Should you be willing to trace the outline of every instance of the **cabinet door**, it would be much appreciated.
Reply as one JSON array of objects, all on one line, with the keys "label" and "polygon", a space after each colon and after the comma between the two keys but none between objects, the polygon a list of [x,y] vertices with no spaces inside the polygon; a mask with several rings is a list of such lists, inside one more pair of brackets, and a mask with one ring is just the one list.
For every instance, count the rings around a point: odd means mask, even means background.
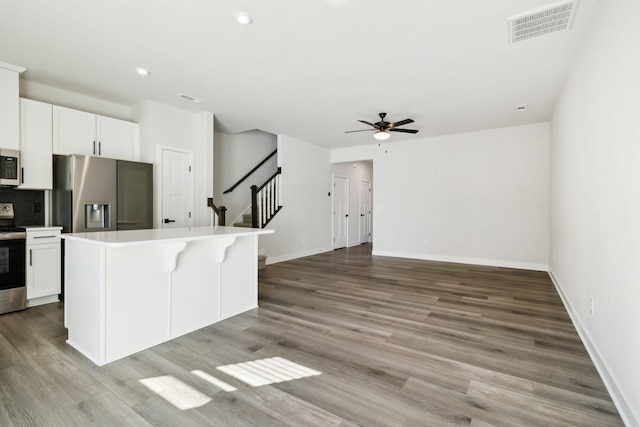
[{"label": "cabinet door", "polygon": [[15,71],[0,68],[0,148],[19,150],[19,74]]},{"label": "cabinet door", "polygon": [[97,154],[96,127],[96,115],[89,113],[62,107],[53,106],[53,152],[56,154],[86,154],[93,155]]},{"label": "cabinet door", "polygon": [[97,116],[97,127],[98,155],[106,157],[124,160],[133,160],[134,134],[134,123],[130,122],[101,116]]},{"label": "cabinet door", "polygon": [[52,189],[52,105],[26,99],[20,99],[20,146],[22,166],[22,183],[19,188],[24,189]]},{"label": "cabinet door", "polygon": [[61,289],[60,282],[60,243],[54,243],[34,245],[28,245],[27,250],[27,299],[31,299],[41,297],[60,294]]}]

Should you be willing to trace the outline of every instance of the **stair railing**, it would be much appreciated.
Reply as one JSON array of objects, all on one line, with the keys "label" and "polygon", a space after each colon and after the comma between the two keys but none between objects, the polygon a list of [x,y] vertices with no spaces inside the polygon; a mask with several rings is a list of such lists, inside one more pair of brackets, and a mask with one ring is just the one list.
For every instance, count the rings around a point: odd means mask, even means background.
[{"label": "stair railing", "polygon": [[258,169],[272,157],[277,153],[277,148],[259,163],[250,171],[246,174],[244,176],[228,189],[223,192],[223,194],[226,194],[233,191],[233,190],[243,182],[254,172]]},{"label": "stair railing", "polygon": [[251,185],[251,196],[252,228],[264,228],[279,211],[282,207],[280,197],[280,185],[281,167],[278,167],[277,172],[259,187],[255,185]]},{"label": "stair railing", "polygon": [[214,225],[225,226],[226,222],[226,212],[227,208],[224,206],[217,207],[214,203],[212,198],[207,198],[207,206],[212,208],[216,216],[217,222],[215,219],[214,221]]}]

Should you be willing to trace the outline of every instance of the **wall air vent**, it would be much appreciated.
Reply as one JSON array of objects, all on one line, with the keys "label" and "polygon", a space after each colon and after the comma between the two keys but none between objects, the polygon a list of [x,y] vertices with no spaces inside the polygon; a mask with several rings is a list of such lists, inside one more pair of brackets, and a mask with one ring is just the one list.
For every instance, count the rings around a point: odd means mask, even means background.
[{"label": "wall air vent", "polygon": [[183,94],[176,95],[180,98],[191,102],[197,103],[201,103],[204,101],[202,100],[189,95],[183,93]]},{"label": "wall air vent", "polygon": [[570,29],[578,6],[578,0],[570,0],[553,4],[546,7],[508,18],[509,38],[509,44],[514,43],[540,36],[550,33]]}]

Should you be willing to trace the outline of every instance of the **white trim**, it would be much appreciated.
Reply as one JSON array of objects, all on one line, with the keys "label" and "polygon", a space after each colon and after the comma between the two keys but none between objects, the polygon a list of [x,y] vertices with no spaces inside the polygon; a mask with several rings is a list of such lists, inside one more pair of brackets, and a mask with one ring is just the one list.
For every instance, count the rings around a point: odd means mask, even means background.
[{"label": "white trim", "polygon": [[[331,189],[331,207],[332,229],[332,249],[336,249],[335,244],[335,225],[335,190],[336,178],[344,179],[346,182],[346,214],[349,219],[349,207],[350,203],[349,194],[349,178],[341,175],[332,174]],[[349,226],[350,220],[346,220],[346,244],[345,248],[349,246]]]},{"label": "white trim", "polygon": [[25,72],[27,69],[24,67],[19,66],[0,61],[0,68],[6,69],[12,71],[19,73],[19,74]]},{"label": "white trim", "polygon": [[619,389],[613,376],[604,359],[600,355],[600,353],[583,324],[578,314],[573,308],[569,300],[563,291],[559,282],[550,267],[549,275],[566,309],[579,336],[599,374],[617,409],[625,425],[630,426],[640,426],[640,420],[636,419],[630,407],[627,403],[629,399],[625,399],[624,393]]},{"label": "white trim", "polygon": [[540,271],[549,271],[549,266],[544,264],[516,262],[504,260],[457,257],[437,255],[406,252],[398,252],[373,250],[371,255],[381,256],[416,259],[430,261],[448,262],[487,266],[520,269]]},{"label": "white trim", "polygon": [[189,161],[191,168],[190,179],[189,210],[192,214],[189,222],[189,226],[193,226],[195,218],[194,202],[195,180],[195,176],[194,151],[189,149],[159,144],[156,147],[156,161],[158,172],[156,178],[158,193],[156,196],[156,228],[162,228],[163,186],[163,151],[165,150],[177,152],[189,155]]},{"label": "white trim", "polygon": [[280,256],[276,257],[267,257],[265,264],[268,265],[291,260],[305,257],[318,254],[332,251],[334,249],[331,247],[326,247],[322,248],[318,248],[290,254]]}]

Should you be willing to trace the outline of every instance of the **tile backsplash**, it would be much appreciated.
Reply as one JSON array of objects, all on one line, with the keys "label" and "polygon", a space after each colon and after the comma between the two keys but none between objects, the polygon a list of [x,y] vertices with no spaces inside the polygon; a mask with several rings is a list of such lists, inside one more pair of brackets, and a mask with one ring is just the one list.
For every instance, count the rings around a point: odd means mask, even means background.
[{"label": "tile backsplash", "polygon": [[45,225],[44,190],[18,190],[11,187],[0,187],[0,202],[10,202],[14,204],[15,222],[15,226],[28,226]]}]

